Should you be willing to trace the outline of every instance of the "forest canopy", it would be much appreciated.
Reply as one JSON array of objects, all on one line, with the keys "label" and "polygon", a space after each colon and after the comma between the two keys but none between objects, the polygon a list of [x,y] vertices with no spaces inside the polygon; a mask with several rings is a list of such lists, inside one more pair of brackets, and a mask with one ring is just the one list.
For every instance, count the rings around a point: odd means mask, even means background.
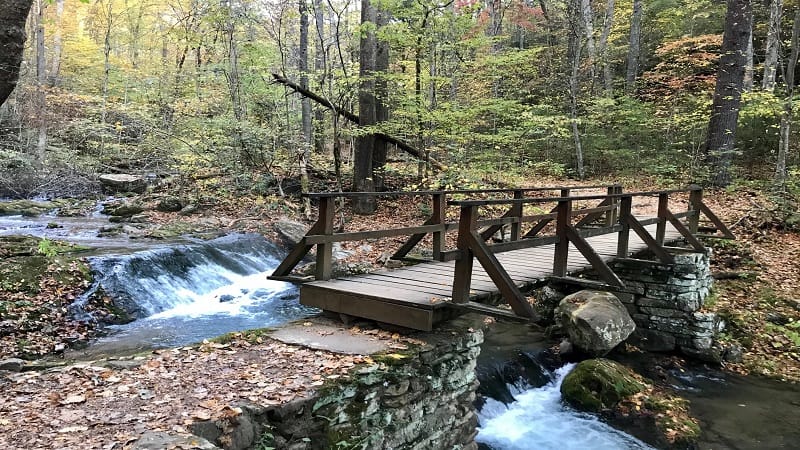
[{"label": "forest canopy", "polygon": [[[77,195],[91,190],[98,173],[138,173],[156,177],[224,172],[249,189],[264,189],[279,180],[303,178],[302,189],[308,190],[307,173],[335,173],[339,189],[380,190],[393,170],[415,173],[421,186],[464,187],[487,180],[511,182],[537,176],[585,178],[636,175],[669,182],[706,181],[725,186],[733,179],[774,179],[780,185],[796,183],[798,158],[792,126],[797,45],[797,2],[650,0],[458,0],[374,1],[177,0],[33,0],[18,87],[0,109],[0,196]],[[274,73],[325,101],[313,101],[272,77]],[[6,12],[31,1],[3,0],[0,4]],[[735,78],[717,83],[719,73]],[[717,178],[724,165],[729,179]],[[735,111],[733,119],[718,112]]]}]

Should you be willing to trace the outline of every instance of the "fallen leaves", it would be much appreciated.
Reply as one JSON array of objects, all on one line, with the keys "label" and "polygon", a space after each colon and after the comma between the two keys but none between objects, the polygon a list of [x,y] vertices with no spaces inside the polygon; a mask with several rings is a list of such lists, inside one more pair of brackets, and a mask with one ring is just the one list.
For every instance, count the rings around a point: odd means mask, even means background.
[{"label": "fallen leaves", "polygon": [[[105,362],[85,363],[39,372],[12,373],[0,380],[0,448],[78,448],[85,449],[122,448],[144,432],[152,430],[188,430],[194,421],[231,419],[243,413],[236,405],[245,401],[267,406],[282,404],[308,395],[327,381],[345,377],[356,364],[375,363],[371,358],[358,355],[343,355],[286,344],[261,336],[262,343],[256,343],[245,334],[240,334],[225,342],[205,342],[197,346],[155,351],[138,366],[128,369],[109,369]],[[388,339],[398,346],[405,346],[402,336],[387,332],[367,330],[373,338]]]}]

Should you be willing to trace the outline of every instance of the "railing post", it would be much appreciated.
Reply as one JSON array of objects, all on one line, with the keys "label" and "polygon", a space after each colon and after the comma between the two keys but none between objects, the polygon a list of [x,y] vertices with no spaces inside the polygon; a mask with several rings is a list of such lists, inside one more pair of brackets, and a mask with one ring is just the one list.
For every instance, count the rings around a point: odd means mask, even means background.
[{"label": "railing post", "polygon": [[[515,241],[519,240],[520,236],[521,226],[521,218],[523,214],[523,204],[520,202],[512,205],[512,216],[516,219],[511,225],[511,233],[510,240]],[[515,190],[512,197],[516,200],[520,200],[523,199],[523,190]]]},{"label": "railing post", "polygon": [[658,244],[663,246],[665,241],[666,229],[668,210],[668,194],[666,193],[659,194],[658,209],[657,214],[658,220],[656,234],[655,238]]},{"label": "railing post", "polygon": [[566,276],[567,272],[568,254],[570,242],[568,236],[568,228],[571,224],[571,216],[572,204],[571,200],[560,200],[557,207],[556,235],[558,239],[555,245],[553,272],[554,276],[562,277]]},{"label": "railing post", "polygon": [[[332,273],[332,242],[325,242],[317,245],[316,266],[315,276],[316,280],[330,280]],[[318,232],[318,234],[333,236],[333,227],[335,208],[334,197],[327,196],[320,198],[319,207],[319,221],[321,228]]]},{"label": "railing post", "polygon": [[[605,226],[609,227],[615,225],[618,219],[618,210],[616,207],[606,212],[605,221]],[[610,196],[620,194],[622,193],[622,185],[613,185],[608,187],[607,191]],[[619,199],[616,197],[610,197],[609,206],[615,206],[619,203]]]},{"label": "railing post", "polygon": [[477,206],[469,205],[461,207],[459,223],[457,247],[460,252],[460,257],[455,263],[453,288],[452,295],[452,301],[456,303],[464,303],[469,301],[471,281],[471,277],[473,269],[473,260],[474,254],[470,247],[470,235],[476,229],[477,215]]},{"label": "railing post", "polygon": [[[432,194],[432,209],[431,224],[435,224],[444,225],[446,222],[446,196],[444,192],[439,191],[439,192]],[[433,232],[433,260],[441,261],[444,246],[445,234],[443,231]]]},{"label": "railing post", "polygon": [[623,196],[620,200],[620,223],[622,228],[619,232],[618,239],[617,257],[622,258],[628,258],[628,252],[630,228],[627,217],[631,215],[632,205],[632,196]]},{"label": "railing post", "polygon": [[699,221],[703,198],[703,191],[701,187],[697,185],[690,186],[691,191],[689,197],[689,208],[691,213],[688,217],[688,228],[692,234],[697,234],[699,226]]}]

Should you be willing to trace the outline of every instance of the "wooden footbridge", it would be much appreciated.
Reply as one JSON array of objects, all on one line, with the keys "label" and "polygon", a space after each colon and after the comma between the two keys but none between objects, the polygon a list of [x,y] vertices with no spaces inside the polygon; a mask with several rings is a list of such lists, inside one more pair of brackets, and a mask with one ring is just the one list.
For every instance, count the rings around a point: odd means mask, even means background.
[{"label": "wooden footbridge", "polygon": [[[391,197],[410,196],[430,198],[432,215],[421,226],[353,232],[334,231],[336,201],[375,193],[320,193],[308,194],[319,206],[318,220],[269,278],[301,283],[300,302],[325,310],[421,330],[429,330],[438,322],[469,311],[505,318],[536,320],[536,313],[520,290],[554,280],[625,292],[626,286],[608,265],[609,261],[645,251],[665,264],[674,263],[673,253],[686,250],[669,246],[681,240],[696,252],[706,250],[698,237],[733,238],[733,234],[703,202],[703,191],[698,185],[683,189],[642,192],[624,192],[620,185],[547,187],[529,189],[395,192],[376,194]],[[397,269],[333,279],[333,243],[392,237],[410,236],[391,258],[414,263]],[[293,275],[292,271],[316,245],[315,275],[311,277]],[[430,259],[409,258],[412,250],[426,242],[431,243]],[[643,205],[655,209],[655,216],[637,214]],[[448,249],[448,232],[457,233],[455,248]],[[452,215],[458,209],[458,221],[448,221],[448,207]],[[591,272],[596,280],[580,278],[576,275]],[[498,299],[510,305],[511,309],[494,306]],[[497,234],[507,232],[508,238],[494,239]],[[674,212],[674,205],[683,211]]]}]

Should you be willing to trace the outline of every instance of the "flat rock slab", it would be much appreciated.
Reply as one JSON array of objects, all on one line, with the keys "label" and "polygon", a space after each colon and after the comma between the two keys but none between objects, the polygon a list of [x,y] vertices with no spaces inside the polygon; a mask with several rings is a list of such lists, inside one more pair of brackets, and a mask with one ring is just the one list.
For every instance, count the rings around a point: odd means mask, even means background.
[{"label": "flat rock slab", "polygon": [[327,318],[317,317],[302,321],[296,322],[285,326],[271,333],[270,337],[288,344],[302,345],[310,348],[346,354],[368,355],[389,350],[390,340],[386,340],[370,334],[355,333],[341,324]]}]

